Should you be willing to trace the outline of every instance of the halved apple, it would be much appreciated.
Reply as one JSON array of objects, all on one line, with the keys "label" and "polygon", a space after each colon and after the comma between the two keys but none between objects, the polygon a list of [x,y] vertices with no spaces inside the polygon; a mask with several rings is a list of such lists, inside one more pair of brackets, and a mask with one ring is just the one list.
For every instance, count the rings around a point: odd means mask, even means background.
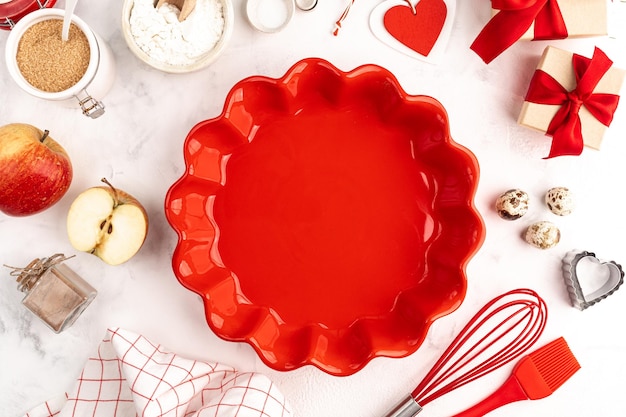
[{"label": "halved apple", "polygon": [[91,253],[100,258],[107,264],[116,265],[126,262],[138,252],[146,238],[148,229],[148,217],[144,208],[137,199],[125,192],[114,188],[104,177],[102,181],[108,186],[99,186],[90,188],[78,195],[70,207],[67,217],[67,231],[69,239],[73,247],[78,250]]}]

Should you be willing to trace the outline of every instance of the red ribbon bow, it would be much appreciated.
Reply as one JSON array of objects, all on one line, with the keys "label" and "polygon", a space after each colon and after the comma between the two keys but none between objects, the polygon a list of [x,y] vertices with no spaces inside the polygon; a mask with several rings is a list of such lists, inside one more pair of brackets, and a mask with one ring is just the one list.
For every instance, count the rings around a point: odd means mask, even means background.
[{"label": "red ribbon bow", "polygon": [[568,34],[557,0],[492,0],[492,8],[499,10],[482,30],[474,41],[471,47],[486,63],[490,62],[519,39],[530,27],[534,21],[534,39],[541,40],[566,38]]},{"label": "red ribbon bow", "polygon": [[551,148],[548,158],[564,155],[581,155],[584,146],[579,111],[583,105],[599,122],[608,127],[612,120],[619,101],[619,96],[614,94],[600,93],[592,93],[599,81],[609,69],[613,63],[602,50],[596,47],[591,59],[575,54],[573,56],[572,63],[575,74],[577,85],[572,91],[568,91],[550,75],[541,70],[536,70],[531,81],[525,100],[529,102],[540,104],[559,105],[561,106],[549,124],[546,134],[553,137]]}]

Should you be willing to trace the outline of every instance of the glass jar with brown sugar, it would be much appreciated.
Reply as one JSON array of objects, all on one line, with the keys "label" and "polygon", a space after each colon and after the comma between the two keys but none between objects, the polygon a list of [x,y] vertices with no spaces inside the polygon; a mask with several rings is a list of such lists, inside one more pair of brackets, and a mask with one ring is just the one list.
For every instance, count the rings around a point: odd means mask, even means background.
[{"label": "glass jar with brown sugar", "polygon": [[13,268],[11,275],[17,277],[18,289],[26,294],[21,303],[38,317],[57,334],[70,327],[95,297],[97,292],[92,286],[62,262],[68,259],[62,254],[56,254],[50,257],[41,259],[35,259],[25,268]]},{"label": "glass jar with brown sugar", "polygon": [[90,62],[90,46],[86,35],[74,24],[70,25],[68,40],[63,40],[61,35],[62,31],[63,21],[59,19],[49,19],[38,22],[26,29],[19,42],[16,55],[17,65],[22,75],[29,84],[38,89],[45,92],[59,92],[69,89],[80,81],[85,74]]},{"label": "glass jar with brown sugar", "polygon": [[87,23],[74,14],[71,22],[68,41],[62,41],[62,31],[64,10],[53,8],[45,8],[30,13],[18,21],[10,31],[5,46],[5,61],[9,74],[21,89],[33,96],[70,108],[80,108],[85,116],[96,119],[104,114],[105,107],[101,99],[111,88],[115,78],[115,61],[112,51],[100,36],[93,31]]}]

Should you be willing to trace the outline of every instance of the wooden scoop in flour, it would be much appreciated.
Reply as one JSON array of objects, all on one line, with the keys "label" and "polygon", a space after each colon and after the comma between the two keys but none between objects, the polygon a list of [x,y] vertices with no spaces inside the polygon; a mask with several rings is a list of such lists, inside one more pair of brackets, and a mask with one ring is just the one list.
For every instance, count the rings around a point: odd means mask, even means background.
[{"label": "wooden scoop in flour", "polygon": [[158,0],[156,6],[157,8],[161,7],[164,3],[168,3],[172,5],[177,7],[180,11],[178,18],[179,21],[184,21],[194,9],[196,4],[196,0]]}]

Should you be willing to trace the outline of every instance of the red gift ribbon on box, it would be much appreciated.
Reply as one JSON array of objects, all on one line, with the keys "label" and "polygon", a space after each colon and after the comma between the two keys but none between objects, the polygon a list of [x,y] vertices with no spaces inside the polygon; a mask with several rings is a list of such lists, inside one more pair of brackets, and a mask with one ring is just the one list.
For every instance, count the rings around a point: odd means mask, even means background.
[{"label": "red gift ribbon on box", "polygon": [[553,137],[549,155],[545,159],[565,155],[581,155],[584,146],[579,111],[583,105],[599,122],[608,127],[612,120],[619,101],[619,95],[604,93],[593,93],[598,83],[613,63],[602,50],[596,47],[591,59],[573,53],[572,63],[576,79],[577,85],[572,91],[568,91],[549,74],[541,70],[536,70],[531,80],[525,101],[540,104],[557,105],[561,106],[551,121],[545,134]]},{"label": "red gift ribbon on box", "polygon": [[563,39],[569,35],[557,0],[492,0],[492,9],[499,10],[477,36],[471,47],[487,64],[489,63],[519,39],[530,27],[534,23],[534,40]]}]

